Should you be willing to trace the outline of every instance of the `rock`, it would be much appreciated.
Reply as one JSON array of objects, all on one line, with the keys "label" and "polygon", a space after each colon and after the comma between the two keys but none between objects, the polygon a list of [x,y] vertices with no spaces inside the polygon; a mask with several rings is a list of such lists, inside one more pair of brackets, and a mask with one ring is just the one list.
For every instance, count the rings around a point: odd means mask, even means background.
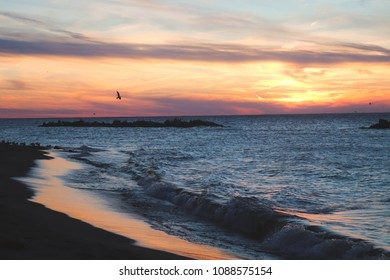
[{"label": "rock", "polygon": [[[43,127],[113,127],[117,128],[130,127],[145,127],[158,128],[165,127],[188,128],[201,126],[216,127],[222,127],[222,125],[209,121],[200,120],[196,120],[184,121],[178,118],[171,120],[167,120],[163,123],[146,120],[140,120],[132,122],[125,121],[115,120],[111,123],[99,122],[90,122],[82,120],[71,122],[68,121],[46,122],[39,126]],[[35,143],[33,144],[37,145],[40,143]]]},{"label": "rock", "polygon": [[369,127],[371,129],[390,129],[390,121],[384,119],[380,119],[378,123],[374,124]]}]

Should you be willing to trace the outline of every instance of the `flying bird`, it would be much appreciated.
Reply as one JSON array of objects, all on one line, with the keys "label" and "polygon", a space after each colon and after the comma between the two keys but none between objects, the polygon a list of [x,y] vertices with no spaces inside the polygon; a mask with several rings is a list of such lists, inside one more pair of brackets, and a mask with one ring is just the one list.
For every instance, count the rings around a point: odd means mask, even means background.
[{"label": "flying bird", "polygon": [[117,91],[116,90],[117,95],[116,99],[122,100],[120,99],[122,98],[119,92]]}]

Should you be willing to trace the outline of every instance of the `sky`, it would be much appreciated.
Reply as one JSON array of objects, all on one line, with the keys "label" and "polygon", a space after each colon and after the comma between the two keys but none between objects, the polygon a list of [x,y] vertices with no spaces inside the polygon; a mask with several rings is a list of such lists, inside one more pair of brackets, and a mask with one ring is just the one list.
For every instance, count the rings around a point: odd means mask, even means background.
[{"label": "sky", "polygon": [[[144,116],[219,115],[333,113],[368,112],[390,112],[390,0],[243,0],[233,1],[211,0],[77,0],[24,0],[0,1],[0,118],[29,117],[77,117]],[[116,100],[116,90],[122,94],[122,100]]]}]

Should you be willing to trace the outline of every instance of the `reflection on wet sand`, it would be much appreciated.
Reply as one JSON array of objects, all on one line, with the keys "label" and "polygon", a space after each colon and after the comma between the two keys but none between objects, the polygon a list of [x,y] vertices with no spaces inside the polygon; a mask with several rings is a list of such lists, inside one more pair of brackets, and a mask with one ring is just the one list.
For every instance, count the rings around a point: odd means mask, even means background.
[{"label": "reflection on wet sand", "polygon": [[55,155],[53,160],[41,160],[28,178],[23,178],[23,181],[33,187],[36,192],[33,201],[44,205],[49,208],[66,214],[72,217],[86,222],[103,229],[137,240],[139,245],[150,248],[162,250],[197,259],[236,259],[238,258],[223,251],[211,247],[194,244],[153,229],[147,224],[134,215],[115,211],[105,200],[89,192],[68,187],[65,186],[63,181],[59,177],[64,175],[71,170],[82,168],[79,164],[64,159]]}]

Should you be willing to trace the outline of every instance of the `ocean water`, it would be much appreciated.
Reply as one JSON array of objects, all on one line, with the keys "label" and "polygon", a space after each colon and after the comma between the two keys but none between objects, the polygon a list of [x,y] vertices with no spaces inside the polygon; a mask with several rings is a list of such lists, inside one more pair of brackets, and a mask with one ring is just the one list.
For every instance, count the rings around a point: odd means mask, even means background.
[{"label": "ocean water", "polygon": [[[82,163],[84,168],[73,171],[64,177],[69,187],[95,193],[122,211],[132,211],[141,216],[154,228],[194,243],[220,248],[243,258],[256,259],[266,258],[287,259],[381,259],[390,257],[390,130],[361,129],[377,122],[381,118],[390,119],[390,113],[376,114],[271,115],[257,116],[185,117],[181,119],[202,119],[220,123],[223,127],[166,128],[99,128],[39,127],[46,119],[0,119],[0,140],[62,146],[57,153],[63,157]],[[146,119],[165,121],[168,117]],[[111,122],[110,117],[96,120]],[[140,118],[122,118],[132,121]]]}]

